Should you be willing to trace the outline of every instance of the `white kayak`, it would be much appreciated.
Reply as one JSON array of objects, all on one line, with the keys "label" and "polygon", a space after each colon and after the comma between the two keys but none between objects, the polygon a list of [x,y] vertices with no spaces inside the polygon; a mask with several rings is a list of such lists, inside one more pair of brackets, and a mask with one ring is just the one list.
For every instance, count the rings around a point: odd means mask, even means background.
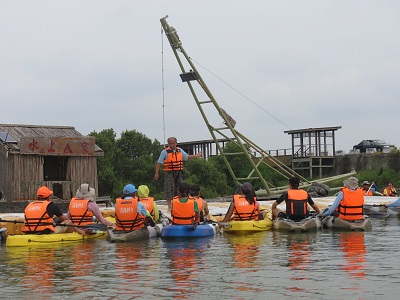
[{"label": "white kayak", "polygon": [[163,224],[156,224],[154,227],[148,226],[147,227],[132,231],[128,232],[114,230],[112,229],[108,229],[107,232],[107,240],[111,242],[130,242],[138,240],[142,240],[152,238],[159,237],[163,228]]},{"label": "white kayak", "polygon": [[380,204],[364,204],[363,207],[363,213],[370,216],[371,217],[382,218],[392,216],[397,216],[399,213],[399,207],[387,207],[386,205]]},{"label": "white kayak", "polygon": [[276,218],[273,222],[273,226],[274,230],[287,231],[301,232],[302,231],[306,232],[307,231],[315,231],[321,228],[322,223],[320,218],[316,216],[311,216],[306,218],[299,221],[295,221],[290,219],[284,218]]},{"label": "white kayak", "polygon": [[351,221],[344,220],[333,216],[329,216],[325,217],[322,221],[323,228],[326,228],[334,230],[353,231],[360,231],[371,230],[372,228],[372,224],[371,219],[367,216],[365,214],[364,219],[359,220]]}]

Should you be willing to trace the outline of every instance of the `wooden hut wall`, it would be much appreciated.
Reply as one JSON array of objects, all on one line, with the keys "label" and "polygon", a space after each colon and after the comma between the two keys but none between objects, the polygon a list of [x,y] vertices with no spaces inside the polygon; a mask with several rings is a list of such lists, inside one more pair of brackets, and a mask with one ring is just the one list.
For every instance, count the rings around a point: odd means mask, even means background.
[{"label": "wooden hut wall", "polygon": [[13,172],[12,167],[12,159],[13,155],[8,153],[8,152],[4,147],[0,147],[0,179],[1,177],[0,184],[0,189],[4,194],[3,196],[6,201],[11,201],[12,199],[12,176]]},{"label": "wooden hut wall", "polygon": [[67,172],[67,179],[71,180],[71,189],[73,192],[72,197],[76,195],[74,194],[82,183],[87,183],[91,186],[96,189],[96,196],[98,189],[97,168],[97,164],[96,157],[86,156],[88,157],[71,157],[68,159]]},{"label": "wooden hut wall", "polygon": [[12,200],[23,200],[36,199],[36,194],[37,190],[40,186],[44,184],[43,173],[44,158],[42,156],[34,155],[13,155],[13,162],[14,160],[13,168],[14,172],[13,177],[13,189]]}]

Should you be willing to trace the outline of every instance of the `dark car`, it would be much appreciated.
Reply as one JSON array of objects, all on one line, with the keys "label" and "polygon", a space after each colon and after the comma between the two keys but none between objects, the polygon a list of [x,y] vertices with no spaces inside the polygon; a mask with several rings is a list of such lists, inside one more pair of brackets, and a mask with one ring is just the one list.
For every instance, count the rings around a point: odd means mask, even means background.
[{"label": "dark car", "polygon": [[375,148],[377,152],[378,151],[381,152],[385,150],[383,149],[390,149],[396,147],[393,145],[387,144],[387,143],[381,140],[363,140],[358,144],[353,146],[353,150],[359,149],[361,153],[365,153],[366,151],[366,149]]}]

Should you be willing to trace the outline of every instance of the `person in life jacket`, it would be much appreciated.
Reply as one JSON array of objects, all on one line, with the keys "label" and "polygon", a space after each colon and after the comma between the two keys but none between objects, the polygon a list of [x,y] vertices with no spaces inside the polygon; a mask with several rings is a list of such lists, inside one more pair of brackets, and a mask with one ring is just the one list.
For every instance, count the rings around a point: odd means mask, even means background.
[{"label": "person in life jacket", "polygon": [[200,189],[199,185],[191,185],[190,188],[190,192],[189,199],[192,199],[197,202],[199,211],[200,213],[200,217],[198,221],[199,222],[203,222],[206,220],[210,220],[210,215],[207,202],[203,199],[200,196]]},{"label": "person in life jacket", "polygon": [[350,221],[364,219],[363,210],[364,198],[364,194],[362,190],[358,186],[358,179],[352,176],[343,182],[344,186],[338,194],[336,198],[333,203],[327,211],[322,214],[324,218],[325,217],[330,215],[337,216],[342,219]]},{"label": "person in life jacket", "polygon": [[197,220],[199,219],[199,211],[197,202],[189,199],[188,195],[190,191],[190,185],[184,182],[181,182],[178,187],[178,196],[174,197],[172,204],[172,208],[171,212],[172,222],[173,225],[193,225],[197,224]]},{"label": "person in life jacket", "polygon": [[141,203],[136,195],[137,190],[135,186],[131,184],[127,184],[124,188],[122,197],[116,199],[115,215],[116,221],[115,230],[120,231],[128,232],[140,229],[146,227],[148,223],[154,226],[155,224],[150,214],[146,209],[143,203]]},{"label": "person in life jacket", "polygon": [[86,183],[82,183],[78,189],[75,197],[71,199],[69,206],[69,211],[66,215],[67,218],[71,219],[74,225],[86,225],[93,224],[93,216],[101,223],[105,225],[113,228],[115,224],[111,222],[104,218],[101,212],[99,207],[96,202],[95,189],[91,187]]},{"label": "person in life jacket", "polygon": [[[320,213],[320,209],[314,202],[309,194],[305,190],[299,189],[300,181],[298,177],[294,176],[294,177],[289,178],[289,190],[281,195],[272,205],[271,209],[272,211],[273,219],[279,217],[288,218],[292,220],[301,220],[309,216],[308,204],[318,213]],[[281,211],[277,206],[285,200],[286,206],[286,212]]]},{"label": "person in life jacket", "polygon": [[257,199],[254,188],[249,182],[245,182],[239,186],[237,194],[235,194],[228,210],[223,220],[223,223],[232,220],[244,221],[249,220],[260,220],[264,219],[267,213],[265,210],[261,211],[260,209],[260,205]]},{"label": "person in life jacket", "polygon": [[168,211],[171,211],[171,206],[172,200],[177,194],[177,188],[183,179],[182,175],[183,167],[183,162],[190,159],[203,157],[201,151],[195,155],[189,155],[182,149],[177,146],[177,139],[174,137],[169,137],[167,141],[169,146],[162,150],[158,159],[155,170],[154,180],[159,180],[159,171],[162,164],[164,167],[164,188],[165,198],[167,201]]},{"label": "person in life jacket", "polygon": [[[75,227],[63,226],[61,225],[73,225],[71,220],[66,217],[58,206],[49,199],[54,192],[45,186],[41,186],[37,191],[37,200],[29,203],[24,212],[25,214],[25,226],[20,230],[24,233],[29,234],[35,234],[39,233],[44,234],[59,233],[72,232],[76,231],[85,236],[85,231]],[[54,216],[58,219],[59,223],[55,223]]]},{"label": "person in life jacket", "polygon": [[144,185],[140,185],[137,190],[139,200],[146,208],[146,210],[150,212],[150,214],[156,223],[160,222],[159,221],[160,215],[157,204],[154,200],[154,197],[150,197],[149,194],[149,190],[148,186]]},{"label": "person in life jacket", "polygon": [[395,197],[397,196],[397,191],[396,189],[390,181],[389,181],[386,188],[383,189],[382,193],[384,196]]},{"label": "person in life jacket", "polygon": [[362,189],[364,196],[373,196],[373,194],[370,188],[371,184],[367,181],[364,181],[362,185]]}]

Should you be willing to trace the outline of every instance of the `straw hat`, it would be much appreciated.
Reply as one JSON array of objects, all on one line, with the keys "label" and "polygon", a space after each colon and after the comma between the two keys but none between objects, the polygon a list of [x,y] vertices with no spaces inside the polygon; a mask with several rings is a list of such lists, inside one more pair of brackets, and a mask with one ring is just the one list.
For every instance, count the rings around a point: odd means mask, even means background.
[{"label": "straw hat", "polygon": [[352,176],[347,179],[348,180],[343,181],[344,186],[352,190],[356,190],[358,187],[358,179]]},{"label": "straw hat", "polygon": [[85,199],[89,200],[93,202],[95,201],[95,189],[90,187],[89,184],[85,183],[82,183],[76,193],[76,198],[81,199]]}]

